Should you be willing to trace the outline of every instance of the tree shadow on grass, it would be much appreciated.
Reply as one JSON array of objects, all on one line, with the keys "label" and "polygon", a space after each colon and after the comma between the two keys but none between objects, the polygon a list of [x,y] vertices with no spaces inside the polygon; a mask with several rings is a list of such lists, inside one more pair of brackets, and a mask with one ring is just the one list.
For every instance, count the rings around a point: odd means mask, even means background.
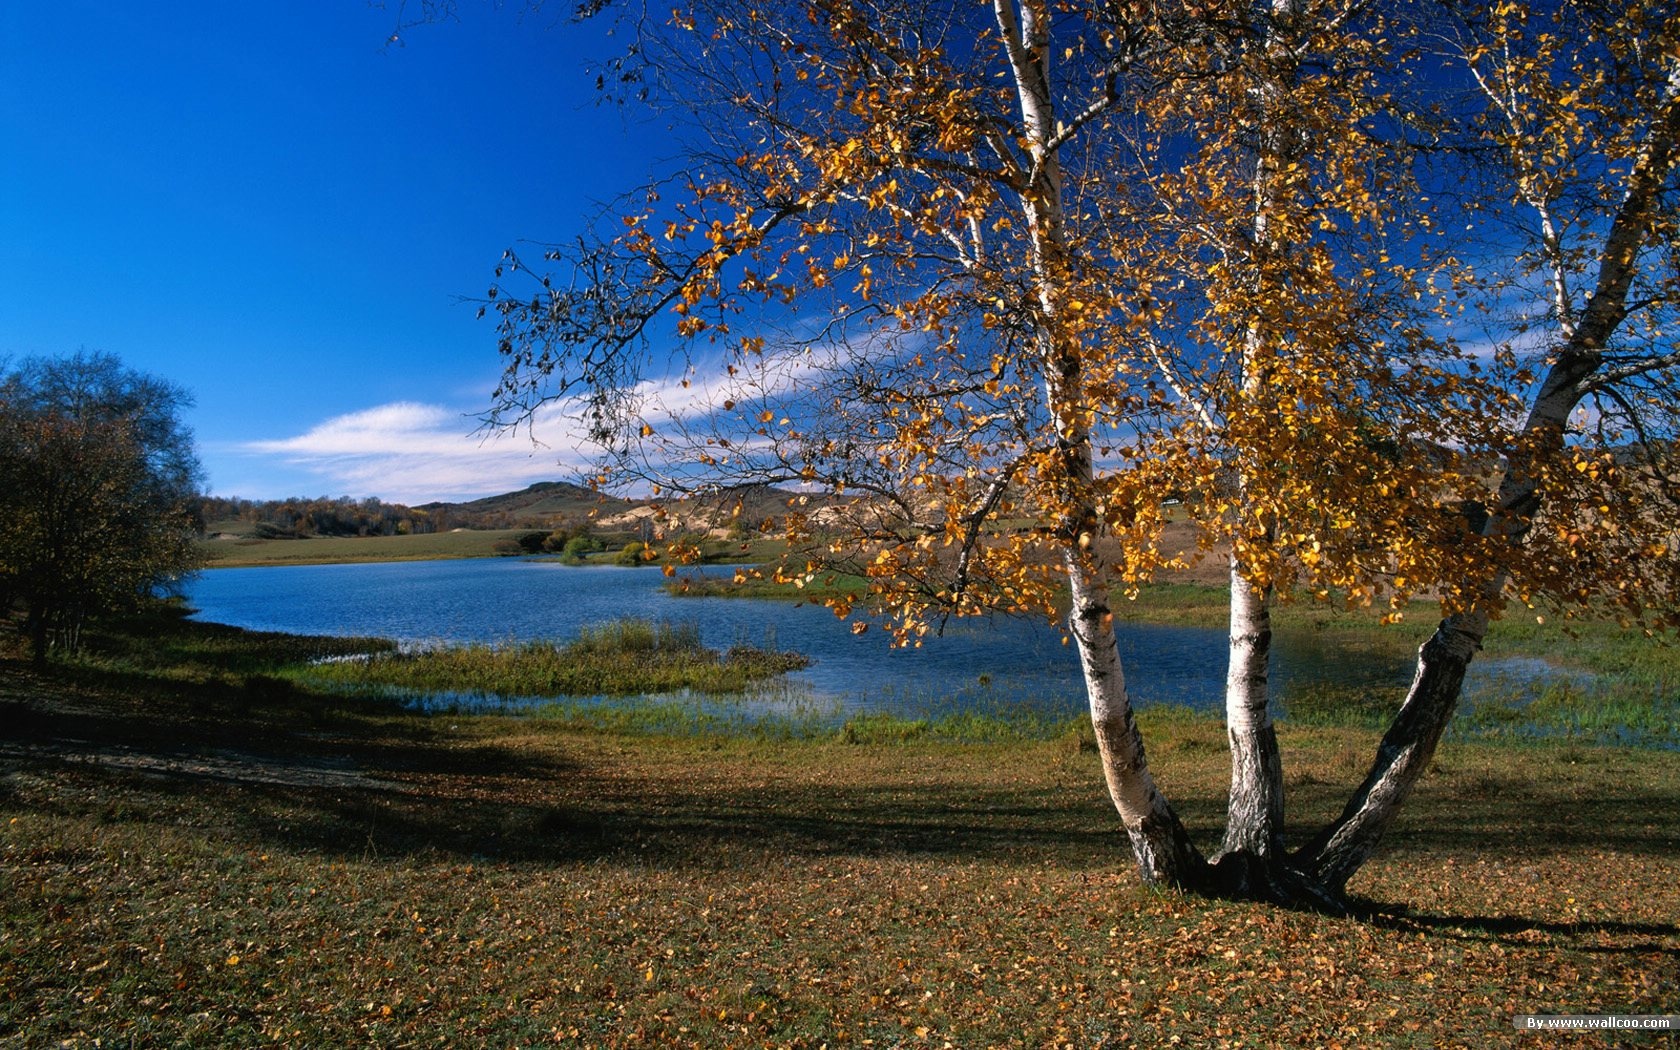
[{"label": "tree shadow on grass", "polygon": [[345,701],[288,687],[274,691],[230,689],[229,683],[161,683],[144,675],[80,670],[74,676],[33,676],[18,693],[55,693],[51,703],[19,703],[0,738],[0,767],[27,764],[81,781],[95,794],[125,797],[128,818],[195,807],[236,836],[341,856],[435,854],[514,862],[577,863],[613,857],[670,866],[761,864],[795,856],[896,855],[978,858],[1000,854],[1052,857],[1081,867],[1126,865],[1125,841],[1103,800],[1098,777],[1082,793],[1037,787],[992,790],[938,785],[735,783],[726,770],[701,779],[639,769],[636,755],[614,756],[591,746],[581,760],[562,742],[533,748],[451,737],[448,718],[404,717],[401,722],[348,715]]},{"label": "tree shadow on grass", "polygon": [[297,848],[340,854],[392,856],[451,854],[464,860],[552,865],[614,860],[656,867],[714,869],[801,863],[836,857],[915,857],[962,861],[1008,858],[1081,869],[1124,870],[1131,862],[1123,833],[1099,806],[1071,806],[1058,792],[980,791],[970,788],[867,786],[686,791],[662,785],[647,793],[594,781],[579,769],[543,777],[549,783],[571,780],[566,790],[496,790],[530,771],[471,777],[437,795],[411,785],[371,786],[355,791],[303,793],[282,785],[229,785],[225,817],[241,824],[242,832]]},{"label": "tree shadow on grass", "polygon": [[[282,847],[340,857],[455,857],[475,862],[556,865],[611,861],[678,869],[763,871],[836,857],[895,857],[1053,865],[1067,871],[1131,871],[1133,860],[1092,759],[1038,751],[1039,768],[989,781],[944,782],[892,763],[858,763],[813,750],[813,761],[835,762],[832,777],[809,777],[725,757],[712,767],[691,748],[674,765],[661,763],[674,750],[661,743],[547,736],[537,744],[451,737],[448,718],[351,717],[336,701],[288,688],[269,695],[230,696],[227,683],[183,686],[119,677],[56,683],[76,696],[44,710],[24,700],[33,724],[0,737],[0,770],[28,765],[83,784],[85,791],[48,802],[11,793],[8,804],[100,815],[119,798],[119,820],[167,822],[185,813],[235,843]],[[1415,800],[1425,815],[1409,817],[1391,838],[1389,851],[1511,857],[1574,843],[1650,856],[1672,856],[1673,838],[1651,815],[1680,811],[1680,786],[1561,799],[1515,776],[1480,776],[1470,793]],[[1402,913],[1376,905],[1371,919],[1468,939],[1520,940],[1540,936],[1662,939],[1680,934],[1673,926]],[[1198,831],[1218,825],[1224,797],[1205,790],[1179,793],[1179,811]],[[55,684],[0,676],[0,700],[20,707],[19,697]],[[1332,785],[1305,784],[1310,811],[1334,805]],[[128,686],[150,690],[110,702]],[[1223,756],[1211,753],[1196,760],[1222,764]],[[1638,951],[1639,946],[1607,946],[1604,951]]]},{"label": "tree shadow on grass", "polygon": [[[1366,919],[1376,925],[1403,933],[1427,932],[1431,935],[1466,942],[1492,942],[1508,946],[1534,947],[1557,939],[1567,941],[1573,950],[1591,954],[1618,955],[1625,954],[1676,953],[1675,940],[1680,938],[1680,926],[1673,923],[1583,920],[1563,922],[1509,915],[1455,915],[1422,913],[1404,905],[1378,905],[1366,914]],[[1594,938],[1617,938],[1617,943],[1594,943]]]}]

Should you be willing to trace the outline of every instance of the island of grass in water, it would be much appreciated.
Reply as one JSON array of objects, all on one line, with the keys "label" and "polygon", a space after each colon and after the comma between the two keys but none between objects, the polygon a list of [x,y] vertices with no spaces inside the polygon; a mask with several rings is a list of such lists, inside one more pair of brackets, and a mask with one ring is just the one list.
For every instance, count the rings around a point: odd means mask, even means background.
[{"label": "island of grass in water", "polygon": [[698,626],[630,619],[582,629],[575,641],[565,644],[539,640],[500,644],[451,645],[371,654],[364,658],[324,663],[313,668],[310,676],[353,687],[378,686],[437,693],[473,692],[504,697],[630,696],[688,690],[718,694],[739,693],[756,682],[808,666],[808,658],[797,653],[737,644],[724,652],[701,645]]}]

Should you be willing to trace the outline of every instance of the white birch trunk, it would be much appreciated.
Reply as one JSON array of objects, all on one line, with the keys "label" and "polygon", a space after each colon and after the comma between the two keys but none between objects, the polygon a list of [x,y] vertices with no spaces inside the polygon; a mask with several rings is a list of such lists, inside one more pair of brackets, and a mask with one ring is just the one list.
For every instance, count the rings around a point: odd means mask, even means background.
[{"label": "white birch trunk", "polygon": [[[1234,553],[1230,573],[1230,623],[1225,711],[1232,766],[1223,854],[1245,853],[1265,860],[1282,857],[1283,795],[1282,762],[1269,712],[1269,666],[1272,636],[1270,621],[1271,588],[1251,583]],[[1274,250],[1273,213],[1277,206],[1276,181],[1280,167],[1288,160],[1285,130],[1273,125],[1278,85],[1270,81],[1260,86],[1257,107],[1263,133],[1253,181],[1254,201],[1252,235],[1261,268]],[[1265,398],[1269,334],[1258,322],[1248,325],[1242,350],[1240,380],[1245,401],[1253,402]],[[1249,476],[1238,477],[1238,502],[1247,514],[1253,484]],[[1281,19],[1294,15],[1297,0],[1272,0],[1272,15]],[[1278,42],[1274,28],[1267,50],[1276,51]]]},{"label": "white birch trunk", "polygon": [[1296,863],[1326,890],[1339,895],[1349,879],[1373,853],[1432,758],[1457,705],[1466,669],[1485,636],[1488,620],[1485,615],[1472,614],[1445,619],[1420,649],[1415,676],[1403,705],[1384,736],[1367,777],[1347,803],[1342,816],[1299,852]]},{"label": "white birch trunk", "polygon": [[1129,699],[1116,644],[1106,585],[1089,561],[1072,552],[1066,561],[1073,605],[1070,617],[1070,628],[1079,653],[1087,691],[1092,723],[1107,787],[1127,833],[1144,880],[1152,884],[1191,887],[1201,884],[1206,866],[1148,770],[1144,746]]},{"label": "white birch trunk", "polygon": [[1054,480],[1060,505],[1056,509],[1072,603],[1070,629],[1082,664],[1094,732],[1109,793],[1128,835],[1143,879],[1150,884],[1192,887],[1202,884],[1207,867],[1151,776],[1126,688],[1107,596],[1107,582],[1093,543],[1099,524],[1089,422],[1082,395],[1083,361],[1079,339],[1060,331],[1062,282],[1068,270],[1061,173],[1055,142],[1057,130],[1049,73],[1049,11],[1037,0],[993,0],[1014,79],[1034,175],[1021,196],[1031,239],[1040,325],[1038,340],[1048,407],[1055,422],[1062,473]]},{"label": "white birch trunk", "polygon": [[1231,568],[1229,657],[1226,686],[1226,723],[1231,756],[1231,769],[1225,838],[1221,849],[1225,854],[1243,852],[1262,858],[1281,858],[1284,807],[1281,763],[1275,728],[1269,714],[1269,658],[1271,645],[1270,598],[1268,589],[1255,586],[1242,575],[1234,562]]}]

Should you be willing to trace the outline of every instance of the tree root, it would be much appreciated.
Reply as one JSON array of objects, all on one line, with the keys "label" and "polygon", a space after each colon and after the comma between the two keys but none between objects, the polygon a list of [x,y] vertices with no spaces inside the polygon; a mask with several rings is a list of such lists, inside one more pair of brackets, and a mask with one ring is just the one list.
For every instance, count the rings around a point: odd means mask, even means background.
[{"label": "tree root", "polygon": [[1248,850],[1224,852],[1207,865],[1205,885],[1191,887],[1192,891],[1223,900],[1262,902],[1294,910],[1309,911],[1340,917],[1348,916],[1355,911],[1354,905],[1343,893],[1320,882],[1307,873],[1291,866],[1279,858],[1263,856]]}]

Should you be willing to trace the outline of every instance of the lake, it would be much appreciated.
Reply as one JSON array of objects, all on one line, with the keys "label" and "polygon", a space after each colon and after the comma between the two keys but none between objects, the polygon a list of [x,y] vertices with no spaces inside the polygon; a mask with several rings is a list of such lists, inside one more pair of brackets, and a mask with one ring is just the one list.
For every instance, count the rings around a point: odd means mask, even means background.
[{"label": "lake", "polygon": [[[916,718],[962,710],[1026,710],[1051,718],[1082,712],[1086,703],[1077,659],[1057,628],[1038,621],[1004,618],[951,621],[942,637],[928,637],[920,649],[892,649],[879,629],[859,636],[824,607],[764,599],[676,597],[664,591],[665,577],[655,569],[566,565],[551,559],[502,559],[209,570],[188,583],[185,595],[200,619],[253,629],[305,634],[374,635],[412,644],[572,639],[581,627],[626,617],[697,624],[704,643],[718,649],[739,643],[799,651],[812,659],[812,665],[746,699],[764,708],[831,708],[840,713],[875,711]],[[1222,630],[1123,623],[1116,625],[1129,688],[1137,705],[1172,704],[1212,710],[1222,703],[1226,639]],[[1272,679],[1275,694],[1300,681],[1356,679],[1363,684],[1402,687],[1411,668],[1373,665],[1315,645],[1311,634],[1279,636]],[[702,570],[728,576],[732,568]]]}]

